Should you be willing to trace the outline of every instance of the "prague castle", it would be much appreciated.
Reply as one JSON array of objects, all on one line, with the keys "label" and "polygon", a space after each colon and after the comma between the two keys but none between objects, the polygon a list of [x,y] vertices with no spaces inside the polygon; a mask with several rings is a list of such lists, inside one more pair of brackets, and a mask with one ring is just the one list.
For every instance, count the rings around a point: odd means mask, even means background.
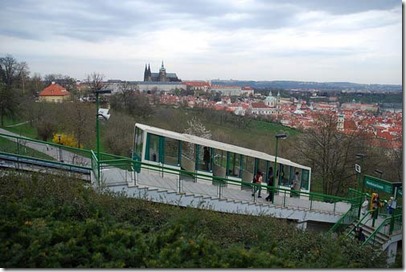
[{"label": "prague castle", "polygon": [[163,60],[161,66],[161,67],[158,73],[152,73],[151,70],[150,65],[145,65],[144,78],[144,82],[181,82],[181,80],[177,77],[176,73],[167,73],[165,68],[164,65]]}]

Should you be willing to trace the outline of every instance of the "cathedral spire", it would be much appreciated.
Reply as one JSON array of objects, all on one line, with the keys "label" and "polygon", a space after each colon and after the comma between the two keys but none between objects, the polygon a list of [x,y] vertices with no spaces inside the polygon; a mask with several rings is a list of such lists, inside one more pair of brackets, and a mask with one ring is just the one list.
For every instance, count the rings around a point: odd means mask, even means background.
[{"label": "cathedral spire", "polygon": [[145,64],[144,77],[144,81],[147,81],[148,72],[147,65],[148,64]]}]

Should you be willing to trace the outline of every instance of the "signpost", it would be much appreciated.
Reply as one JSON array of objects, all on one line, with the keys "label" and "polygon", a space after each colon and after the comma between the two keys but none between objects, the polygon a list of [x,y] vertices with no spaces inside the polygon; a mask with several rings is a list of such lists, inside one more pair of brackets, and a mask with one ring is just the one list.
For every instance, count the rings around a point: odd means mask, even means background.
[{"label": "signpost", "polygon": [[361,173],[361,166],[359,164],[355,164],[355,170],[357,173]]}]

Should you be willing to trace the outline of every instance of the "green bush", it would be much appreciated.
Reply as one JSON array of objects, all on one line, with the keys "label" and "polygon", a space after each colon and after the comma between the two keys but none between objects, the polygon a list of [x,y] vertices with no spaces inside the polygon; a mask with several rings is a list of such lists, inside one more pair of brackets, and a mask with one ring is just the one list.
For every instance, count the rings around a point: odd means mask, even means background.
[{"label": "green bush", "polygon": [[38,175],[20,175],[4,172],[0,182],[0,266],[7,268],[356,268],[385,267],[385,257],[378,254],[373,258],[365,252],[375,252],[343,238],[334,239],[329,235],[301,231],[286,221],[264,216],[239,215],[159,204],[141,200],[127,198],[121,195],[107,192],[97,192],[80,181],[61,177]]}]

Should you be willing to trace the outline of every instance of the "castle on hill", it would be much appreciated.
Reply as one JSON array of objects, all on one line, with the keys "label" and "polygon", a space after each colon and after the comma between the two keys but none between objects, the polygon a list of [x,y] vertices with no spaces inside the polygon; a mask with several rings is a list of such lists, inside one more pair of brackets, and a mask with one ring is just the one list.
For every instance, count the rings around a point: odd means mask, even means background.
[{"label": "castle on hill", "polygon": [[144,82],[181,82],[181,80],[177,77],[176,73],[167,73],[162,60],[161,68],[160,68],[158,73],[152,73],[151,71],[150,64],[146,65],[145,64],[144,78]]}]

